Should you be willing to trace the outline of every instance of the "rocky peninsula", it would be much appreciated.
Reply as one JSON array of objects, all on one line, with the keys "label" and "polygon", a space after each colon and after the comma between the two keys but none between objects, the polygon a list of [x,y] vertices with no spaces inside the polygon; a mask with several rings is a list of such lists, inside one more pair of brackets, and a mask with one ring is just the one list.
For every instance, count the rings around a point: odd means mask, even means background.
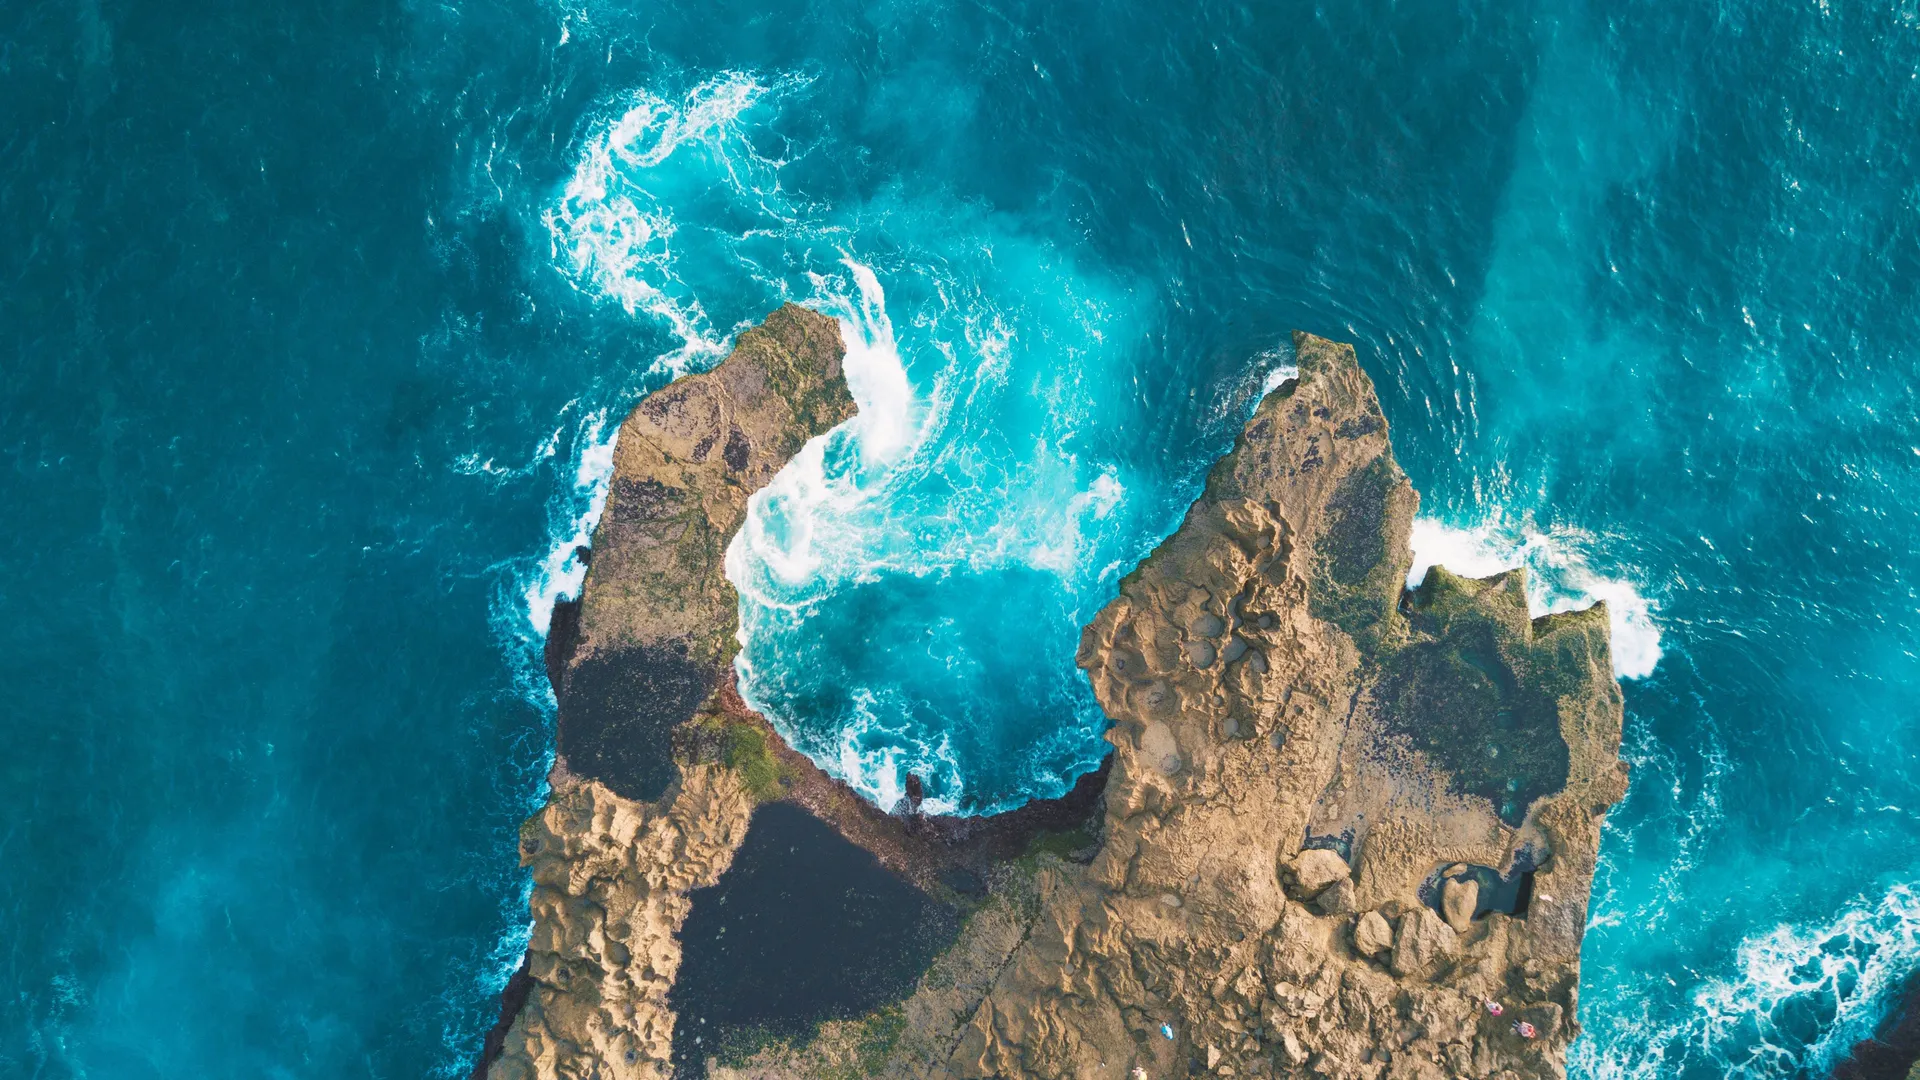
[{"label": "rocky peninsula", "polygon": [[[581,600],[557,612],[548,651],[561,714],[550,802],[522,828],[521,857],[534,876],[532,942],[475,1075],[505,1080],[665,1078],[1310,1076],[1391,1080],[1560,1077],[1576,1026],[1579,950],[1603,813],[1625,792],[1620,701],[1603,609],[1529,617],[1522,570],[1474,581],[1434,568],[1416,590],[1404,588],[1417,495],[1393,458],[1385,417],[1351,347],[1296,334],[1297,375],[1265,397],[1177,531],[1129,576],[1084,634],[1077,659],[1111,721],[1109,762],[1065,798],[987,819],[943,819],[875,809],[796,754],[738,697],[732,674],[736,601],[721,566],[750,497],[805,443],[851,415],[836,323],[790,304],[743,336],[725,363],[646,397],[622,426],[612,487]],[[860,968],[801,996],[767,983],[786,951],[820,946],[830,968],[842,951]],[[742,915],[755,896],[832,862],[831,878],[870,886],[806,885]]]}]

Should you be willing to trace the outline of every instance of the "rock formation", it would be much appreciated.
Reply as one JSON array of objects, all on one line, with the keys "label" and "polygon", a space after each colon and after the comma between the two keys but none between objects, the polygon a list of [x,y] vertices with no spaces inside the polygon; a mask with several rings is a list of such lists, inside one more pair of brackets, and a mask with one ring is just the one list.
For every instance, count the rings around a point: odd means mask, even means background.
[{"label": "rock formation", "polygon": [[[1268,394],[1177,530],[1131,575],[1084,634],[1078,658],[1110,719],[1113,754],[1091,846],[1068,857],[1006,843],[969,862],[991,889],[909,998],[875,1016],[825,1023],[812,1041],[706,1063],[715,1077],[1053,1077],[1304,1076],[1392,1080],[1560,1076],[1576,1023],[1579,948],[1603,812],[1625,792],[1619,691],[1611,673],[1603,609],[1529,618],[1522,570],[1474,581],[1434,569],[1417,590],[1404,589],[1416,495],[1392,456],[1384,415],[1350,347],[1297,334],[1298,377]],[[832,328],[787,308],[698,389],[678,383],[643,403],[622,433],[613,497],[596,540],[577,653],[566,666],[554,802],[526,827],[523,856],[536,875],[530,993],[491,1075],[499,1078],[662,1076],[674,1022],[665,1002],[687,890],[718,878],[745,828],[752,801],[742,771],[684,748],[664,756],[672,776],[615,743],[672,721],[679,733],[754,721],[718,674],[735,621],[717,559],[752,490],[809,434],[845,415],[845,398],[821,387],[839,356],[787,365],[814,375],[785,382],[745,378],[740,356],[795,357]],[[807,784],[782,789],[916,882],[984,825],[889,832],[879,815],[804,796]],[[623,656],[652,690],[605,705],[607,686],[590,665]],[[594,716],[596,775],[578,776],[568,715]],[[744,432],[725,473],[691,466],[700,447],[734,446],[729,430]],[[795,422],[783,438],[759,422],[730,429],[723,417],[743,415]]]},{"label": "rock formation", "polygon": [[842,347],[834,321],[790,304],[740,338],[731,357],[709,372],[683,378],[641,401],[619,430],[613,476],[580,605],[549,664],[560,703],[559,741],[548,804],[522,828],[522,862],[533,870],[532,935],[524,971],[526,999],[507,1030],[489,1074],[498,1080],[597,1076],[605,1080],[650,1080],[668,1075],[674,1019],[666,999],[681,960],[676,934],[688,911],[687,893],[717,881],[744,837],[755,800],[746,776],[723,761],[697,761],[675,751],[675,740],[701,721],[716,729],[741,710],[729,692],[737,599],[723,572],[724,547],[745,518],[748,500],[810,439],[850,416],[854,406],[841,374]]}]

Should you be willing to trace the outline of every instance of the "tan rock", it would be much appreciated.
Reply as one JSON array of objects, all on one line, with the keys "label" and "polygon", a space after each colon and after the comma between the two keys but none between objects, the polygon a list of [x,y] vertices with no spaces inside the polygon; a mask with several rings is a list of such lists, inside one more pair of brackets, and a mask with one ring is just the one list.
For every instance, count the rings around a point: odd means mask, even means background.
[{"label": "tan rock", "polygon": [[[1265,397],[1177,530],[1138,567],[1083,634],[1078,659],[1112,725],[1113,757],[1093,861],[1009,864],[988,905],[892,1016],[827,1024],[811,1043],[770,1047],[742,1066],[713,1065],[715,1080],[808,1080],[849,1070],[901,1080],[1059,1079],[1123,1074],[1184,1075],[1196,1047],[1210,1070],[1396,1079],[1453,1075],[1559,1078],[1574,1035],[1579,948],[1603,811],[1623,793],[1620,692],[1611,675],[1605,609],[1531,617],[1520,570],[1477,581],[1434,569],[1418,591],[1404,592],[1416,495],[1392,456],[1384,414],[1350,346],[1296,334],[1298,378]],[[536,887],[536,1009],[494,1077],[662,1077],[674,1021],[655,994],[676,972],[675,905],[730,852],[726,783],[687,777],[699,805],[631,807],[559,791],[564,827],[549,830],[563,848]],[[645,605],[679,598],[672,583],[603,562],[597,546],[587,600],[616,605],[585,620],[600,633],[635,638],[683,627],[717,657],[732,634],[730,599],[718,584],[659,617]],[[1416,897],[1439,867],[1511,865],[1521,847],[1552,856],[1535,877],[1536,896],[1557,898],[1465,938]],[[1540,1016],[1537,1040],[1477,1039],[1480,996],[1491,983],[1517,1015]],[[1351,836],[1352,865],[1330,851],[1277,858],[1304,836]],[[745,497],[732,490],[711,495],[718,551]],[[649,854],[666,834],[699,840],[668,864]],[[601,898],[638,922],[593,914]],[[673,556],[705,574],[691,546]]]},{"label": "tan rock", "polygon": [[1302,897],[1309,898],[1317,895],[1324,889],[1338,881],[1347,879],[1350,873],[1349,864],[1337,853],[1330,849],[1306,849],[1297,855],[1290,866],[1290,873]]},{"label": "tan rock", "polygon": [[1391,948],[1393,943],[1393,929],[1378,910],[1365,912],[1357,921],[1353,931],[1354,948],[1363,956],[1375,957]]},{"label": "tan rock", "polygon": [[1445,880],[1442,886],[1442,909],[1446,923],[1457,932],[1463,933],[1470,929],[1479,898],[1479,883],[1471,878],[1456,880]]},{"label": "tan rock", "polygon": [[1457,936],[1454,930],[1436,913],[1424,905],[1417,905],[1401,916],[1395,932],[1390,967],[1397,976],[1417,976],[1427,974],[1436,962],[1451,956],[1455,951]]},{"label": "tan rock", "polygon": [[1343,877],[1323,890],[1309,903],[1313,910],[1323,915],[1339,915],[1352,913],[1355,909],[1357,892],[1351,880]]},{"label": "tan rock", "polygon": [[[670,1075],[675,1016],[666,1002],[683,955],[677,936],[690,908],[688,893],[718,881],[744,837],[754,804],[737,773],[715,763],[674,768],[677,779],[656,802],[624,797],[611,788],[629,776],[595,777],[592,768],[566,761],[568,715],[562,703],[562,739],[548,804],[521,829],[521,855],[534,880],[527,971],[532,986],[488,1071],[489,1080],[663,1080]],[[743,336],[728,360],[709,372],[680,379],[637,405],[621,428],[609,501],[598,530],[580,613],[582,647],[568,661],[568,672],[597,651],[663,649],[712,673],[730,660],[737,600],[721,565],[726,541],[744,518],[748,498],[806,441],[851,414],[853,406],[841,376],[838,330],[832,319],[789,305]]]}]

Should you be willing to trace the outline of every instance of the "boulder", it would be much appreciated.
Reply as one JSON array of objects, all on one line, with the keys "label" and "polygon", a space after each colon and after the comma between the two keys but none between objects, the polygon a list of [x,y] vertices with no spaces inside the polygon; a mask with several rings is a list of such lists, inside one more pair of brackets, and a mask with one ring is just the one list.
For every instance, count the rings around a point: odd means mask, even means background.
[{"label": "boulder", "polygon": [[1441,907],[1446,922],[1455,932],[1464,933],[1470,928],[1477,907],[1479,896],[1479,883],[1471,877],[1458,880],[1446,880],[1442,886]]},{"label": "boulder", "polygon": [[1393,930],[1378,910],[1365,912],[1357,922],[1353,931],[1354,948],[1363,955],[1369,957],[1377,956],[1393,946]]},{"label": "boulder", "polygon": [[1342,878],[1323,890],[1311,903],[1311,907],[1322,915],[1339,915],[1354,912],[1356,905],[1356,891],[1351,879]]},{"label": "boulder", "polygon": [[1349,878],[1350,871],[1347,863],[1336,851],[1315,848],[1302,851],[1296,856],[1289,868],[1301,898],[1312,898],[1336,882]]},{"label": "boulder", "polygon": [[1423,975],[1441,958],[1452,954],[1456,948],[1457,934],[1437,913],[1422,905],[1413,908],[1401,916],[1394,938],[1390,966],[1395,974],[1404,977]]}]

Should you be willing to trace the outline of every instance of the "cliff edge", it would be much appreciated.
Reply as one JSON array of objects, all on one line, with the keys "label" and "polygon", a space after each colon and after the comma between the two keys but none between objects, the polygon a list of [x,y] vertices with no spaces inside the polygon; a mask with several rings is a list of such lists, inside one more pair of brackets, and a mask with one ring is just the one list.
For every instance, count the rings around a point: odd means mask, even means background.
[{"label": "cliff edge", "polygon": [[677,934],[689,911],[688,892],[716,882],[743,840],[756,800],[745,771],[677,745],[695,732],[724,736],[733,716],[744,711],[730,691],[737,597],[723,574],[724,547],[745,518],[748,501],[806,442],[854,414],[842,374],[843,349],[835,321],[789,304],[740,337],[731,355],[713,370],[679,379],[640,402],[619,430],[611,485],[579,606],[555,618],[547,658],[559,703],[558,745],[548,804],[522,827],[521,861],[532,870],[532,937],[517,988],[524,1000],[482,1066],[494,1080],[541,1080],[593,1076],[606,1080],[651,1080],[669,1075],[675,1016],[666,1001],[682,959]]},{"label": "cliff edge", "polygon": [[[1296,334],[1298,376],[1266,396],[1178,529],[1132,574],[1084,633],[1078,658],[1113,726],[1104,790],[1024,826],[888,819],[807,770],[732,693],[724,664],[735,618],[717,560],[750,492],[805,440],[850,406],[804,379],[799,398],[822,406],[769,408],[797,425],[767,449],[726,493],[711,470],[674,484],[661,476],[729,437],[685,379],[642,403],[627,431],[562,687],[561,753],[552,804],[526,826],[523,854],[536,880],[529,1000],[509,1030],[493,1077],[657,1077],[674,1069],[736,1078],[1305,1076],[1399,1080],[1561,1077],[1577,1010],[1579,948],[1603,812],[1626,791],[1618,750],[1622,711],[1602,608],[1530,618],[1522,570],[1470,581],[1436,567],[1416,590],[1404,588],[1416,494],[1393,458],[1385,418],[1350,346]],[[753,814],[753,769],[687,747],[714,724],[753,727],[786,777],[768,793],[806,807],[902,876],[965,911],[965,922],[902,1001],[789,1038],[675,1056],[671,989],[690,890],[719,881]],[[832,323],[788,308],[781,341],[821,341]],[[616,657],[631,689],[609,696],[591,665]],[[941,884],[956,865],[981,886],[962,898]],[[823,349],[807,370],[838,373]],[[683,431],[668,452],[655,429]],[[572,717],[605,716],[588,734]],[[593,745],[595,775],[576,771]],[[671,719],[679,737],[651,735]]]}]

